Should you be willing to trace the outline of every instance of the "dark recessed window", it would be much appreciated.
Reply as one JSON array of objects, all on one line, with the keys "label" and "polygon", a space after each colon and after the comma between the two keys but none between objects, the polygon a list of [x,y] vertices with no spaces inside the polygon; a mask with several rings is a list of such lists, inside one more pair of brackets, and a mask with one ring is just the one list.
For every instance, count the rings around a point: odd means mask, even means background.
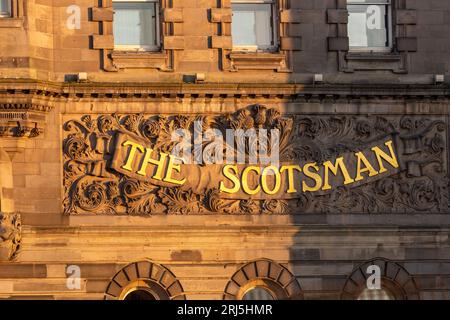
[{"label": "dark recessed window", "polygon": [[232,31],[233,49],[239,51],[270,51],[275,50],[277,46],[276,25],[276,6],[274,0],[232,0]]},{"label": "dark recessed window", "polygon": [[158,15],[159,9],[158,1],[154,0],[143,0],[139,1],[133,0],[122,0],[118,1],[113,1],[114,13],[114,20],[113,24],[115,49],[119,50],[142,51],[157,51],[160,47],[159,26]]},{"label": "dark recessed window", "polygon": [[11,0],[0,0],[0,18],[11,17]]},{"label": "dark recessed window", "polygon": [[392,37],[391,0],[347,0],[347,6],[349,14],[348,31],[350,49],[356,51],[389,51],[392,47]]},{"label": "dark recessed window", "polygon": [[149,292],[150,291],[138,289],[130,292],[125,296],[124,300],[157,300],[154,295]]}]

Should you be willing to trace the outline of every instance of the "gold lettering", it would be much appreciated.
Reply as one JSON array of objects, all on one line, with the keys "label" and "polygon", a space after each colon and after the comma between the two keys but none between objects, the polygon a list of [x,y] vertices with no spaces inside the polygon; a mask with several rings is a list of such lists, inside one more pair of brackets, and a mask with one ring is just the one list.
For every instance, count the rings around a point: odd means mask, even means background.
[{"label": "gold lettering", "polygon": [[[378,173],[373,167],[368,160],[361,151],[360,152],[354,154],[358,157],[357,171],[355,182],[360,181],[364,179],[362,175],[362,173],[369,172],[369,177],[371,177],[377,175]],[[363,163],[364,167],[361,167]]]},{"label": "gold lettering", "polygon": [[[220,191],[226,193],[232,194],[238,192],[240,188],[240,182],[238,176],[237,178],[238,170],[238,169],[236,165],[225,165],[222,170],[223,173],[225,177],[229,179],[233,183],[233,187],[229,188],[225,187],[225,185],[223,181],[220,182]],[[233,175],[231,171],[233,171],[235,175]]]},{"label": "gold lettering", "polygon": [[299,170],[297,171],[301,172],[301,167],[298,165],[291,165],[287,166],[282,166],[280,170],[280,173],[282,173],[287,170],[288,172],[288,188],[287,193],[296,193],[297,191],[296,187],[295,189],[294,174],[294,170]]},{"label": "gold lettering", "polygon": [[169,155],[169,160],[167,168],[166,177],[165,175],[164,181],[167,182],[178,185],[183,185],[186,181],[186,177],[182,180],[177,180],[173,178],[172,179],[172,174],[173,170],[179,173],[181,172],[181,169],[180,164],[175,163],[176,157],[172,155]]},{"label": "gold lettering", "polygon": [[146,176],[146,170],[149,163],[152,164],[156,165],[157,167],[156,173],[153,175],[153,179],[161,181],[163,179],[162,174],[163,176],[164,165],[168,155],[164,153],[160,153],[160,157],[159,160],[152,159],[151,156],[153,152],[153,150],[149,148],[146,148],[146,151],[142,165],[140,170],[137,172],[139,175]]},{"label": "gold lettering", "polygon": [[390,154],[391,155],[389,155],[383,151],[378,147],[375,147],[371,149],[375,154],[377,158],[379,165],[380,169],[379,174],[389,171],[384,167],[383,163],[383,159],[387,162],[394,168],[398,168],[399,166],[395,153],[392,146],[393,142],[389,141],[384,144],[389,148]]},{"label": "gold lettering", "polygon": [[[261,180],[262,188],[264,192],[270,195],[274,195],[275,194],[280,190],[281,184],[281,176],[279,171],[277,167],[273,166],[269,166],[263,169]],[[267,182],[267,176],[272,176],[267,172],[269,171],[273,171],[274,175],[275,184],[273,189],[271,191],[270,189]]]},{"label": "gold lettering", "polygon": [[334,164],[330,161],[323,163],[324,169],[324,184],[322,190],[329,190],[333,187],[329,184],[329,172],[330,172],[335,176],[339,175],[338,174],[339,169],[340,170],[344,178],[344,185],[346,185],[356,182],[350,176],[346,166],[344,162],[344,157],[339,157],[341,158],[337,158]]},{"label": "gold lettering", "polygon": [[133,171],[132,166],[133,163],[136,155],[136,151],[138,150],[142,153],[144,153],[145,149],[143,146],[137,143],[135,143],[131,141],[126,141],[122,143],[122,146],[131,146],[130,150],[126,164],[121,167],[123,169],[131,172]]},{"label": "gold lettering", "polygon": [[318,174],[311,171],[310,170],[312,167],[315,171],[319,172],[319,168],[316,163],[309,163],[311,164],[307,164],[303,167],[303,171],[305,175],[306,176],[313,179],[315,182],[315,186],[311,187],[307,185],[305,181],[304,180],[302,184],[303,186],[303,192],[314,192],[320,190],[322,185],[322,177]]},{"label": "gold lettering", "polygon": [[255,189],[251,189],[249,186],[248,181],[248,175],[250,171],[254,171],[255,172],[259,175],[261,172],[261,171],[260,167],[254,166],[249,166],[245,168],[242,174],[242,188],[244,192],[250,195],[254,195],[259,193],[261,189],[262,188],[258,185]]}]

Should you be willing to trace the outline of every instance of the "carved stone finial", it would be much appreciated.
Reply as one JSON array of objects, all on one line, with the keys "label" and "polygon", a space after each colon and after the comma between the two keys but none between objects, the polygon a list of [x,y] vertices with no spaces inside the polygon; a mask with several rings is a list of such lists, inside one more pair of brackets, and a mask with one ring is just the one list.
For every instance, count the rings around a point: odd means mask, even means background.
[{"label": "carved stone finial", "polygon": [[20,214],[16,213],[0,213],[0,262],[9,261],[14,260],[17,256],[20,249],[22,235],[21,220]]}]

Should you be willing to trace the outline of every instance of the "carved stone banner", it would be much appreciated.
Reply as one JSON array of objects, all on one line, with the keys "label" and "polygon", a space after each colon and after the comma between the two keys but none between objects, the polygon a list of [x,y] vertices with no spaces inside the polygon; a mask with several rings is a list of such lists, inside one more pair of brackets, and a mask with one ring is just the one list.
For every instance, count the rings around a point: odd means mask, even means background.
[{"label": "carved stone banner", "polygon": [[[65,193],[64,206],[66,214],[121,214],[140,215],[163,214],[268,214],[335,213],[412,213],[416,212],[447,213],[450,205],[448,191],[446,129],[445,118],[410,115],[406,116],[322,115],[296,115],[282,116],[278,111],[256,104],[228,115],[183,115],[157,116],[137,114],[88,116],[68,120],[64,126],[64,179]],[[173,138],[173,132],[180,129],[201,136],[211,128],[225,136],[229,129],[253,130],[257,132],[279,132],[276,148],[279,152],[278,163],[230,163],[228,158],[218,164],[186,163],[178,158],[174,150],[177,143]],[[202,150],[217,150],[217,141],[204,139],[201,144]],[[228,140],[221,151],[225,154],[238,146]],[[247,145],[245,159],[251,159],[253,149]]]}]

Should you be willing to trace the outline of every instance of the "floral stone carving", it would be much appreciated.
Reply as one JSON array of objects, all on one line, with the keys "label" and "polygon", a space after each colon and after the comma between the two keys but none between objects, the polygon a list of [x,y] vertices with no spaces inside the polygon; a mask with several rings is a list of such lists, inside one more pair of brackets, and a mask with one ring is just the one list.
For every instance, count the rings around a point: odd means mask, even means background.
[{"label": "floral stone carving", "polygon": [[[438,116],[409,115],[405,116],[391,115],[368,116],[364,115],[296,115],[282,116],[278,111],[257,104],[231,114],[221,115],[167,115],[120,114],[92,116],[88,115],[66,121],[64,128],[64,181],[65,193],[64,206],[66,214],[118,214],[141,215],[164,214],[281,214],[326,213],[443,213],[449,212],[449,200],[447,162],[446,122]],[[181,187],[162,185],[128,176],[111,168],[111,163],[116,145],[116,137],[119,132],[135,137],[154,150],[170,154],[176,143],[171,140],[171,133],[177,129],[184,129],[192,133],[199,129],[195,124],[201,122],[201,132],[211,129],[220,130],[224,135],[227,129],[279,130],[279,144],[280,162],[314,162],[319,163],[336,158],[345,153],[354,153],[366,148],[381,138],[393,136],[398,141],[397,153],[402,160],[400,169],[394,174],[363,185],[349,186],[343,185],[331,191],[317,194],[306,192],[290,199],[280,198],[257,199],[251,196],[233,199],[223,197],[217,187],[199,192]],[[213,142],[205,140],[202,147],[206,150]],[[245,148],[246,156],[250,156],[251,149]]]},{"label": "floral stone carving", "polygon": [[0,261],[7,261],[14,260],[17,256],[19,252],[21,243],[21,230],[21,219],[19,214],[15,213],[0,213]]}]

